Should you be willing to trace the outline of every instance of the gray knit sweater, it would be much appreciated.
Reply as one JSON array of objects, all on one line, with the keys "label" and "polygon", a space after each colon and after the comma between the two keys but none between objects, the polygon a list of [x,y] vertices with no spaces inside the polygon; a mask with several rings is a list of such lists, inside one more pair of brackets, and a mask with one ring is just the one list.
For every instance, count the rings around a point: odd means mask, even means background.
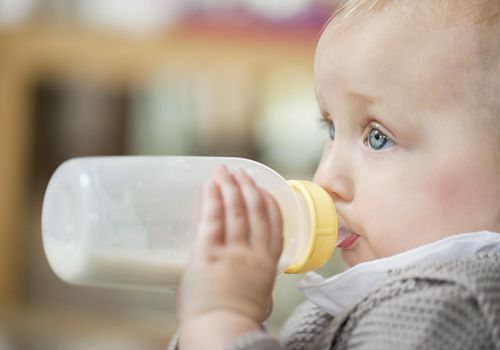
[{"label": "gray knit sweater", "polygon": [[[388,280],[379,288],[375,290],[341,316],[335,319],[330,315],[308,301],[298,307],[284,326],[279,340],[263,332],[255,332],[244,335],[232,346],[230,350],[276,350],[280,349],[295,350],[350,349],[500,349],[500,254],[479,254],[474,256],[445,262],[422,264],[399,270],[390,271]],[[168,349],[175,349],[175,340]]]}]

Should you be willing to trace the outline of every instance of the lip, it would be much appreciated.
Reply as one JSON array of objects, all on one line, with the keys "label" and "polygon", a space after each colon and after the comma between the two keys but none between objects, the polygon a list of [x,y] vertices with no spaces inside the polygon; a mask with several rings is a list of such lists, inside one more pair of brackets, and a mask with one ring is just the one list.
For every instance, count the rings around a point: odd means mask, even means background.
[{"label": "lip", "polygon": [[340,225],[338,231],[339,242],[336,246],[344,250],[352,248],[360,236],[352,231],[346,227],[342,225]]}]

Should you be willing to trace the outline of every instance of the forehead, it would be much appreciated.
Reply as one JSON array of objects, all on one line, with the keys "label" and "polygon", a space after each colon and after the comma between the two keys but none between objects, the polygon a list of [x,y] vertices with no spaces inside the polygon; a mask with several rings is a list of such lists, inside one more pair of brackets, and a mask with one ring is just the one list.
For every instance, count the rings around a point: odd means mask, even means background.
[{"label": "forehead", "polygon": [[317,89],[320,100],[324,100],[325,89],[335,93],[354,91],[373,96],[384,95],[388,98],[409,98],[413,103],[430,105],[455,100],[463,93],[471,61],[475,59],[475,52],[473,32],[468,25],[459,26],[433,25],[431,18],[411,17],[399,11],[387,10],[371,14],[353,24],[338,27],[335,22],[330,23],[325,29],[318,43],[315,62]]}]

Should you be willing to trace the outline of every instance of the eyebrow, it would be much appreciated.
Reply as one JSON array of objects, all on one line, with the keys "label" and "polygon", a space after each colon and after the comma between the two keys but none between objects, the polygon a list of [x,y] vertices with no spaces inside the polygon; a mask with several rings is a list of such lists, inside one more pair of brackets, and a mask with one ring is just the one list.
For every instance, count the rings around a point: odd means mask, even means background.
[{"label": "eyebrow", "polygon": [[[380,97],[368,95],[368,94],[353,91],[349,91],[348,90],[347,95],[356,99],[359,99],[367,102],[367,105],[373,105],[380,101],[381,99]],[[318,102],[318,108],[321,115],[323,119],[327,119],[331,115],[326,110],[322,108],[321,98],[320,97],[318,93],[316,93],[316,98]]]},{"label": "eyebrow", "polygon": [[355,97],[357,99],[361,99],[366,101],[370,104],[374,104],[380,101],[381,99],[381,98],[376,96],[372,96],[367,94],[362,93],[353,91],[349,91],[347,94],[347,95]]}]

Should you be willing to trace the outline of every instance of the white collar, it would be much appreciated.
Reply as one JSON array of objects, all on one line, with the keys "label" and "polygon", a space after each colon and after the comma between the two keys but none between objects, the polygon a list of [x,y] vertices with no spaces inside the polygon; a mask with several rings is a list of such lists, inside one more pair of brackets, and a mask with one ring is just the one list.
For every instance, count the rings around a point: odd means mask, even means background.
[{"label": "white collar", "polygon": [[446,238],[388,257],[361,263],[337,275],[324,279],[316,273],[309,273],[300,281],[299,288],[309,300],[334,316],[339,315],[359,301],[367,294],[381,285],[387,278],[388,270],[412,265],[422,262],[432,262],[443,261],[484,252],[500,252],[500,233],[481,231],[450,236]]}]

